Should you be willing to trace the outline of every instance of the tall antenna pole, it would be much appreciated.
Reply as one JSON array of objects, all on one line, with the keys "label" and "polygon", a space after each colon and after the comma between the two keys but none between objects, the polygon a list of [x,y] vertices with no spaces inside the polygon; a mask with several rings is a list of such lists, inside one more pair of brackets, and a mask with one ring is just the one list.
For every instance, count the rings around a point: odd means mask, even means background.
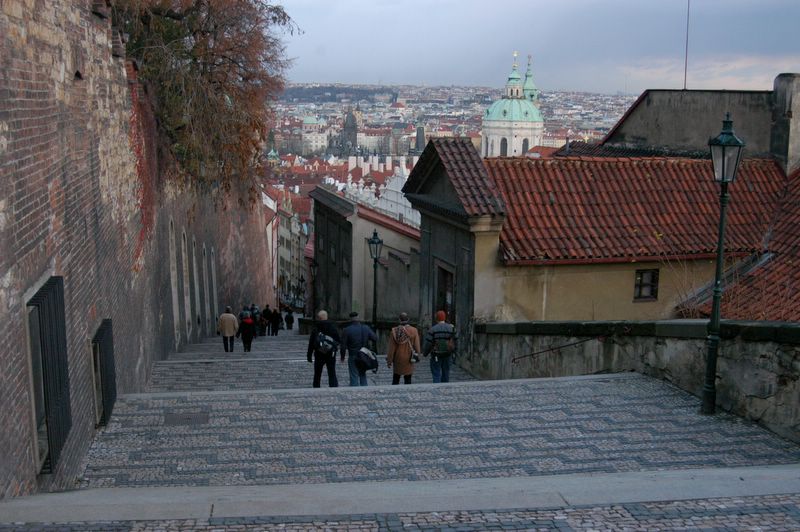
[{"label": "tall antenna pole", "polygon": [[689,26],[690,4],[690,0],[687,0],[687,13],[686,28],[685,51],[684,78],[683,90],[687,90],[687,82],[688,60],[688,56],[689,34]]}]

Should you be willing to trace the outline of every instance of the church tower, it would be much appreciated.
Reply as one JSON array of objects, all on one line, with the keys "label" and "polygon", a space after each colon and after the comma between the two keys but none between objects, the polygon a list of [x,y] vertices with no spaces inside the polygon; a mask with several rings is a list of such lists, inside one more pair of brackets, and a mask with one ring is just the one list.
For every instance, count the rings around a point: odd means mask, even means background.
[{"label": "church tower", "polygon": [[538,107],[539,92],[533,80],[531,57],[528,55],[528,66],[524,81],[520,76],[516,59],[518,54],[514,51],[514,61],[506,85],[504,96],[492,104],[485,112],[482,123],[482,155],[486,157],[509,156],[523,156],[532,146],[541,145],[544,131],[544,122]]}]

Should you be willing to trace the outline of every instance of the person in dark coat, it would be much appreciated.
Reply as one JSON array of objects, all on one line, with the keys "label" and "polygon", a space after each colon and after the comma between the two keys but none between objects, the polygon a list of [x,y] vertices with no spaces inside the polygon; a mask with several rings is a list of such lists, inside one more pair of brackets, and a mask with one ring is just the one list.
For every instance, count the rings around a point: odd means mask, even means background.
[{"label": "person in dark coat", "polygon": [[282,319],[280,310],[276,308],[272,311],[271,322],[272,336],[277,336],[280,325]]},{"label": "person in dark coat", "polygon": [[324,310],[320,310],[317,315],[317,320],[314,325],[310,334],[307,355],[308,362],[311,363],[313,354],[314,371],[313,384],[313,388],[320,388],[321,376],[323,367],[327,367],[329,387],[338,387],[338,382],[335,371],[336,355],[337,350],[335,347],[328,353],[320,352],[318,342],[318,332],[331,337],[338,343],[340,339],[339,333],[336,324],[328,319],[328,313]]},{"label": "person in dark coat", "polygon": [[255,323],[249,311],[243,311],[242,315],[243,315],[239,328],[236,334],[237,337],[241,337],[245,353],[246,352],[250,352],[253,338],[255,335]]},{"label": "person in dark coat", "polygon": [[267,336],[267,332],[269,328],[269,321],[271,317],[271,313],[270,311],[269,316],[266,311],[261,314],[257,322],[260,337],[261,336]]},{"label": "person in dark coat", "polygon": [[377,337],[370,327],[362,323],[358,318],[358,312],[350,312],[351,323],[343,331],[341,346],[341,359],[343,362],[346,352],[348,356],[348,365],[350,381],[350,386],[367,386],[368,383],[366,374],[366,370],[361,371],[355,363],[356,353],[363,347],[367,347],[371,341],[375,346],[377,342]]},{"label": "person in dark coat", "polygon": [[286,325],[286,329],[288,330],[292,330],[294,321],[294,317],[291,309],[289,309],[286,314],[286,315],[284,319]]},{"label": "person in dark coat", "polygon": [[259,308],[255,303],[251,303],[250,309],[251,317],[256,325],[255,330],[256,333],[255,336],[259,336],[259,321],[261,316],[261,312]]},{"label": "person in dark coat", "polygon": [[272,310],[269,304],[266,304],[262,312],[262,316],[266,319],[267,325],[267,329],[265,334],[268,336],[272,336]]}]

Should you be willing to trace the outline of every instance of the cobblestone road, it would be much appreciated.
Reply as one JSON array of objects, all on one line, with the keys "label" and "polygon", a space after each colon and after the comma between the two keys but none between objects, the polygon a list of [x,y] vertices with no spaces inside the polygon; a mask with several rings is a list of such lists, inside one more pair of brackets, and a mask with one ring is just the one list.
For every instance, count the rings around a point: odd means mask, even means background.
[{"label": "cobblestone road", "polygon": [[338,530],[395,531],[403,530],[463,532],[489,530],[603,530],[618,531],[641,530],[717,530],[795,531],[800,529],[800,494],[774,496],[707,499],[661,503],[644,503],[528,510],[472,511],[323,516],[219,518],[191,520],[91,522],[0,526],[0,532],[17,532],[39,530],[45,532],[64,532],[92,530],[117,531],[277,531]]}]

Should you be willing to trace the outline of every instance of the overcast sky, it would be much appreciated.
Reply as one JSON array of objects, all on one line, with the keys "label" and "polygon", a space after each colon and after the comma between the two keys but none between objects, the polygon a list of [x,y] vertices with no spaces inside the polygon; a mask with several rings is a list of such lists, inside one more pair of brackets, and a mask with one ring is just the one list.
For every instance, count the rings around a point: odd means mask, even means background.
[{"label": "overcast sky", "polygon": [[[522,69],[528,53],[533,55],[535,80],[540,89],[638,93],[645,88],[683,88],[687,0],[282,0],[283,5],[304,33],[286,36],[287,53],[295,61],[287,76],[290,82],[338,82],[345,83],[503,86],[511,67],[513,50],[519,50]],[[691,0],[689,39],[688,88],[770,89],[775,75],[782,72],[800,72],[800,0]]]}]

